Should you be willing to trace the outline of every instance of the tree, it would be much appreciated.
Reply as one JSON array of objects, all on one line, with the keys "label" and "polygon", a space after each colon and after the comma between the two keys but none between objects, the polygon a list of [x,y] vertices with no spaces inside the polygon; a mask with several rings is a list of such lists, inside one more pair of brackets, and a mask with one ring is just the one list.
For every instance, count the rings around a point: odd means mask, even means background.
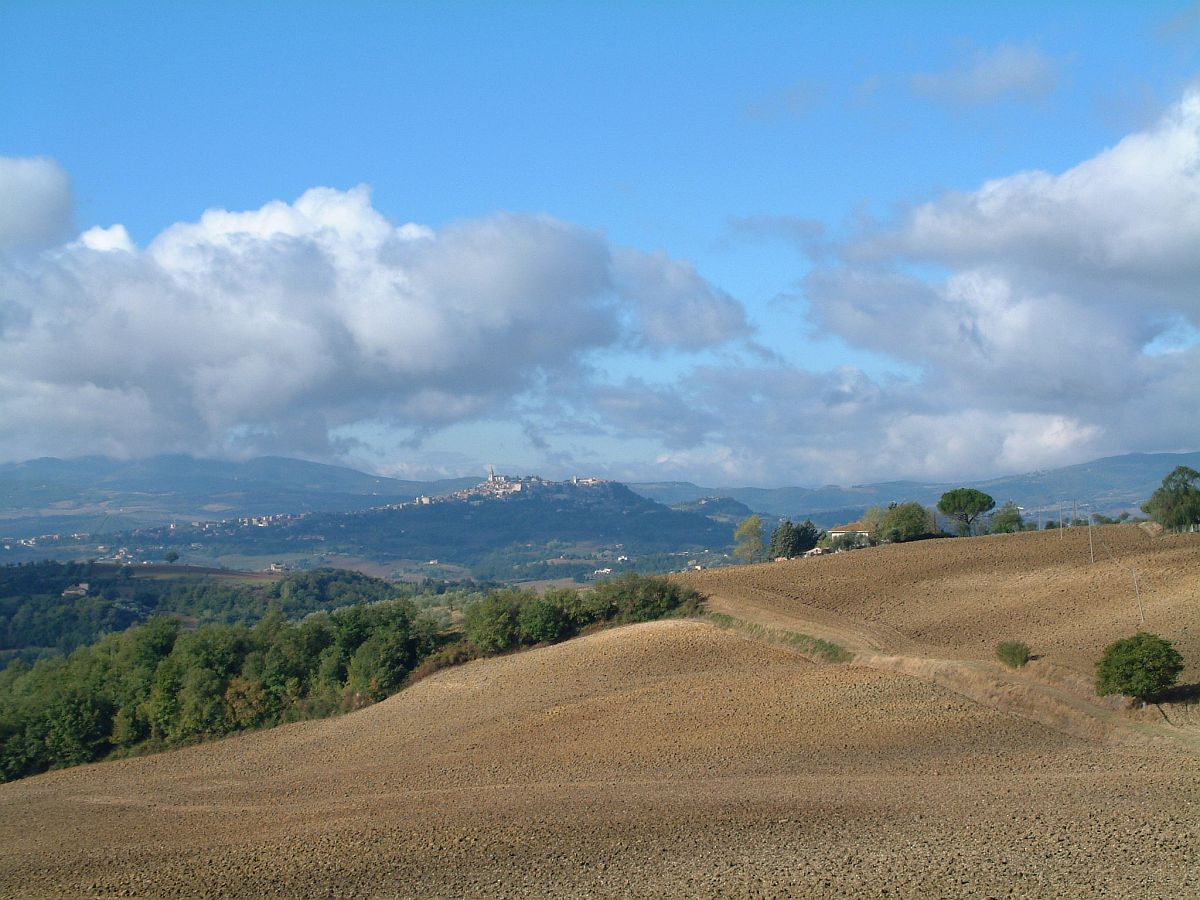
[{"label": "tree", "polygon": [[877,535],[879,540],[896,543],[914,540],[930,536],[938,533],[931,513],[917,502],[907,502],[899,504],[891,504],[879,520]]},{"label": "tree", "polygon": [[492,592],[468,608],[465,614],[465,631],[467,639],[485,653],[497,653],[505,651],[517,645],[519,638],[518,618],[522,607],[530,595],[513,589],[505,589]]},{"label": "tree", "polygon": [[1013,533],[1020,532],[1023,528],[1023,520],[1019,509],[1012,501],[1008,501],[992,515],[990,522],[990,530],[994,533]]},{"label": "tree", "polygon": [[795,542],[793,546],[796,555],[800,555],[816,547],[821,538],[823,533],[810,519],[806,519],[803,523],[795,527]]},{"label": "tree", "polygon": [[550,599],[543,597],[529,600],[522,607],[518,615],[518,630],[520,641],[531,644],[557,641],[567,633],[569,626],[566,615],[562,607]]},{"label": "tree", "polygon": [[1132,637],[1115,641],[1106,648],[1097,666],[1096,690],[1098,695],[1123,694],[1144,701],[1154,698],[1175,684],[1184,664],[1181,656],[1167,640],[1152,634],[1139,632]]},{"label": "tree", "polygon": [[767,556],[772,559],[783,557],[789,558],[795,555],[791,550],[795,537],[795,527],[790,520],[784,520],[774,531],[771,537]]},{"label": "tree", "polygon": [[821,533],[809,519],[800,525],[794,525],[790,520],[786,520],[775,529],[772,535],[767,556],[773,559],[781,557],[792,558],[801,555],[814,547],[819,539]]},{"label": "tree", "polygon": [[169,550],[164,555],[164,560],[169,564],[173,564],[180,558],[178,552],[174,550]]},{"label": "tree", "polygon": [[1200,478],[1200,472],[1183,465],[1177,467],[1163,479],[1162,484],[1141,508],[1146,513],[1169,530],[1179,532],[1190,530],[1200,524],[1200,487],[1196,486]]},{"label": "tree", "polygon": [[753,514],[742,521],[734,531],[734,554],[744,562],[750,563],[761,560],[764,554],[763,531],[762,518],[757,514]]},{"label": "tree", "polygon": [[938,501],[938,510],[957,522],[960,534],[967,536],[972,535],[973,525],[979,516],[994,508],[995,500],[987,494],[972,488],[961,487],[944,493]]},{"label": "tree", "polygon": [[879,506],[872,506],[867,509],[859,519],[865,530],[870,534],[872,538],[878,540],[882,532],[883,521],[888,511]]}]

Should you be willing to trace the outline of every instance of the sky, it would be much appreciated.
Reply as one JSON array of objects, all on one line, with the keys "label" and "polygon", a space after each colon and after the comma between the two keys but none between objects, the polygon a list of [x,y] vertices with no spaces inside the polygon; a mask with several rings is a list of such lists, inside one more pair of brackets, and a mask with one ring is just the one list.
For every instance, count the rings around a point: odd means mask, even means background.
[{"label": "sky", "polygon": [[760,486],[977,478],[1061,466],[1117,453],[1200,450],[1200,3],[121,3],[0,0],[0,461],[87,455],[295,456],[415,479],[497,471]]}]

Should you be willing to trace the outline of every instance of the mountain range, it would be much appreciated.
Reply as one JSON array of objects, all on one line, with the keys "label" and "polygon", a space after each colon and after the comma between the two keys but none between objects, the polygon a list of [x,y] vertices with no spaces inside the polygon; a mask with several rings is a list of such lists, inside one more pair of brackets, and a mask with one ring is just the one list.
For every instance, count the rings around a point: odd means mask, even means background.
[{"label": "mountain range", "polygon": [[282,513],[343,512],[411,500],[418,496],[448,493],[475,483],[479,478],[465,477],[431,481],[409,481],[365,473],[342,467],[280,457],[264,457],[238,462],[195,458],[187,455],[165,455],[130,461],[96,457],[69,459],[45,458],[0,465],[0,535],[13,536],[59,532],[111,533],[179,520],[231,518]]},{"label": "mountain range", "polygon": [[642,495],[672,506],[713,497],[730,498],[761,514],[799,519],[810,518],[823,528],[850,521],[871,506],[885,506],[891,502],[915,501],[932,506],[944,492],[959,486],[972,486],[994,497],[998,505],[1010,500],[1033,514],[1056,512],[1059,502],[1108,515],[1137,510],[1163,480],[1179,464],[1200,470],[1200,452],[1131,454],[1109,457],[1065,467],[967,482],[938,482],[894,481],[841,487],[833,485],[816,488],[794,487],[763,488],[730,486],[716,487],[699,486],[689,482],[662,482],[630,483],[630,487]]},{"label": "mountain range", "polygon": [[[264,457],[238,462],[170,455],[126,462],[93,456],[68,460],[49,458],[0,465],[0,537],[20,537],[51,533],[116,534],[173,522],[232,519],[249,516],[352,513],[460,491],[478,482],[471,477],[424,481],[402,480],[341,467],[288,458]],[[683,512],[726,524],[754,511],[769,517],[809,518],[824,528],[857,518],[867,507],[911,500],[933,505],[942,493],[964,482],[893,481],[846,486],[760,488],[731,486],[702,486],[689,482],[647,482],[628,485],[637,495]],[[1138,508],[1176,465],[1200,468],[1200,452],[1121,455],[1056,469],[967,482],[1003,502],[1010,500],[1032,512],[1052,513],[1060,502],[1110,515]],[[712,534],[699,533],[695,543],[713,542]]]}]

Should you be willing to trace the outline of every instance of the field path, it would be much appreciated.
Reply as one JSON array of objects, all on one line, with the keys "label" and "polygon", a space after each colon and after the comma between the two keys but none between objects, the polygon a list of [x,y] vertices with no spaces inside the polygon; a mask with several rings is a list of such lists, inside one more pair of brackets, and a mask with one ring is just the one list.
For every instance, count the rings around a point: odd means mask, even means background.
[{"label": "field path", "polygon": [[[1096,697],[1087,660],[1113,639],[1130,634],[1130,584],[1124,576],[1139,567],[1142,582],[1156,585],[1142,600],[1162,634],[1176,642],[1191,665],[1183,677],[1196,674],[1198,640],[1190,623],[1200,602],[1196,587],[1200,564],[1200,542],[1187,535],[1155,540],[1131,525],[1097,530],[1099,539],[1088,549],[1086,528],[1053,537],[1043,533],[888,546],[827,557],[718,570],[679,576],[706,594],[710,611],[776,640],[799,634],[836,644],[855,656],[852,665],[914,677],[950,689],[966,698],[1085,739],[1117,742],[1170,740],[1200,752],[1200,719],[1193,701],[1143,710],[1122,710],[1120,700]],[[996,642],[1017,637],[1053,651],[1016,671],[998,663],[993,653]],[[1093,548],[1101,547],[1101,558],[1092,561]]]}]

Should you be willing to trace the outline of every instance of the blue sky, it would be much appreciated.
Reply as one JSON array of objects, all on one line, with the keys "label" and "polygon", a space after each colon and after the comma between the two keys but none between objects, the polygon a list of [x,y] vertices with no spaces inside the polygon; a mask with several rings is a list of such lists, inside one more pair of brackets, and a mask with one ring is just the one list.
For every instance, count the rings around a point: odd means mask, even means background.
[{"label": "blue sky", "polygon": [[[9,194],[0,331],[10,362],[0,368],[0,455],[282,452],[414,475],[475,471],[488,464],[528,471],[765,484],[973,476],[1079,461],[1101,453],[1197,448],[1200,432],[1181,415],[1193,401],[1197,312],[1186,247],[1145,266],[1127,261],[1138,235],[1192,220],[1192,97],[1200,74],[1200,7],[1193,3],[965,4],[110,4],[6,2],[0,12],[0,202]],[[267,214],[198,227],[205,209],[249,215],[276,201],[292,206],[313,187],[348,191],[368,184],[369,201],[325,205],[280,230]],[[1083,223],[1130,191],[1184,198],[1164,223],[1136,204],[1104,231],[1130,239],[1099,254]],[[392,234],[365,247],[347,237],[366,221],[425,229],[391,256]],[[114,359],[106,347],[129,321],[139,341],[173,348],[169,355]],[[1101,348],[1126,375],[1064,374],[1057,353],[1080,363]],[[174,312],[196,334],[184,347],[156,337]],[[1142,141],[1165,146],[1104,163],[1106,149]],[[95,411],[109,403],[140,418],[116,427]],[[120,225],[126,239],[76,240],[87,229]],[[1098,159],[1104,192],[1075,171]],[[1076,261],[1061,267],[1037,254],[1048,245]],[[1000,183],[1001,213],[987,205],[987,183]],[[1027,191],[1022,172],[1060,179]],[[1073,337],[1043,345],[1039,339],[1069,325]]]}]

